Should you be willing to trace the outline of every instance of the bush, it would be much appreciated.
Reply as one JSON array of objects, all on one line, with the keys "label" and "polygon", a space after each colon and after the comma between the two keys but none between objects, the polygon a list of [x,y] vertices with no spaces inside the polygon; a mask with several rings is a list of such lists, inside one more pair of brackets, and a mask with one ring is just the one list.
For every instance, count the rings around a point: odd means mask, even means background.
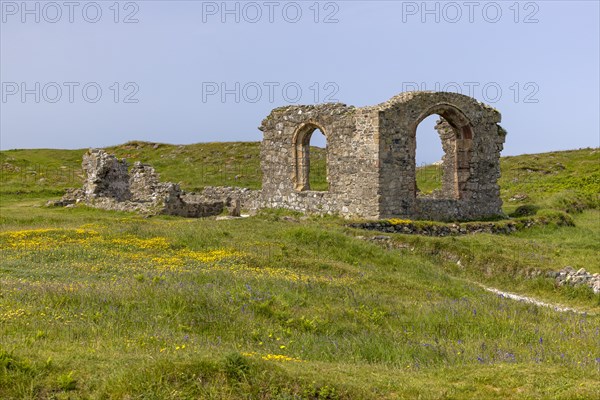
[{"label": "bush", "polygon": [[548,224],[554,224],[558,226],[575,226],[574,220],[571,216],[564,212],[555,210],[542,210],[538,213],[537,218],[540,222]]},{"label": "bush", "polygon": [[518,207],[515,211],[508,215],[511,217],[514,218],[529,216],[535,216],[540,208],[540,207],[536,205],[530,204],[526,204]]}]

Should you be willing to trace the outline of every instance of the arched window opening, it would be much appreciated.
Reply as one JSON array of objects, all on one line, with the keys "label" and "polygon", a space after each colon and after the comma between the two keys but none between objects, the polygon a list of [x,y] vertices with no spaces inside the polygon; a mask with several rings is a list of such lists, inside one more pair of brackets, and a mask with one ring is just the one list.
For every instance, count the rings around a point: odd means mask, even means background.
[{"label": "arched window opening", "polygon": [[417,196],[429,196],[442,190],[442,178],[443,172],[442,165],[444,153],[438,132],[436,130],[436,125],[440,119],[440,115],[434,114],[421,121],[417,127],[416,134],[415,174],[416,180],[416,190]]},{"label": "arched window opening", "polygon": [[294,140],[296,152],[296,167],[295,186],[297,191],[305,191],[309,190],[316,191],[328,191],[329,187],[327,157],[327,143],[326,136],[320,127],[314,124],[306,124],[299,128],[295,135]]},{"label": "arched window opening", "polygon": [[415,195],[419,197],[427,197],[437,199],[462,199],[466,192],[466,185],[470,175],[470,164],[473,133],[471,125],[467,118],[458,110],[450,106],[440,105],[425,112],[415,128]]},{"label": "arched window opening", "polygon": [[309,145],[309,153],[310,157],[309,168],[309,190],[320,191],[327,191],[329,188],[328,182],[327,157],[327,142],[325,136],[321,130],[317,128],[312,134]]}]

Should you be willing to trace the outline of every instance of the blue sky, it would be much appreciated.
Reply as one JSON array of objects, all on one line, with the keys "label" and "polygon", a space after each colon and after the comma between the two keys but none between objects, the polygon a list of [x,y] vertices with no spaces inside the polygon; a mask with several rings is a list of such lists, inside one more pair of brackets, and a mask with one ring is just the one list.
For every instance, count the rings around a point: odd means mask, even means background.
[{"label": "blue sky", "polygon": [[[600,131],[599,1],[435,1],[322,1],[273,2],[149,1],[119,2],[116,8],[113,1],[74,2],[68,7],[63,2],[27,1],[2,1],[1,46],[1,148],[74,148],[99,147],[134,140],[181,143],[262,139],[258,126],[271,109],[283,105],[335,101],[360,106],[380,103],[402,91],[416,89],[458,91],[494,106],[501,112],[508,133],[504,155],[598,146]],[[418,162],[435,162],[441,155],[441,145],[432,128],[433,117],[418,127]]]}]

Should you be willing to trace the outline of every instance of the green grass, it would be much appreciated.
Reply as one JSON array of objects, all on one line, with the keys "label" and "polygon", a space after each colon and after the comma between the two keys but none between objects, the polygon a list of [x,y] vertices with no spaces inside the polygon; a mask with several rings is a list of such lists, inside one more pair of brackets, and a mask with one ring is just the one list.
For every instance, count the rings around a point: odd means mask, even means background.
[{"label": "green grass", "polygon": [[[600,149],[582,149],[578,150],[529,155],[505,157],[501,159],[502,176],[499,182],[505,211],[512,214],[518,206],[530,204],[541,207],[573,211],[598,207],[600,187]],[[141,161],[153,165],[160,174],[163,181],[179,182],[186,191],[198,191],[207,186],[236,186],[256,189],[261,187],[262,174],[260,170],[260,142],[205,143],[182,146],[133,141],[122,145],[106,148],[109,152],[128,159],[131,164],[135,161]],[[18,193],[22,195],[61,195],[66,187],[79,187],[83,181],[81,158],[86,150],[64,150],[41,149],[37,150],[16,150],[0,151],[0,180],[2,193]],[[324,149],[311,146],[311,187],[317,190],[327,190]],[[429,193],[440,186],[441,178],[438,166],[427,166],[419,169],[417,185],[423,193]],[[524,201],[510,201],[516,195],[527,195]]]},{"label": "green grass", "polygon": [[[127,159],[131,165],[136,161],[152,164],[161,175],[161,180],[179,183],[188,191],[199,190],[206,186],[236,186],[254,188],[261,188],[261,175],[259,161],[260,144],[256,142],[242,143],[204,143],[183,146],[132,141],[125,144],[106,148],[108,152]],[[42,150],[9,150],[0,152],[2,191],[6,193],[22,192],[47,193],[60,193],[64,188],[80,186],[83,181],[81,166],[82,156],[86,150]]]},{"label": "green grass", "polygon": [[600,273],[599,239],[600,235],[600,210],[587,210],[573,216],[575,226],[558,226],[551,224],[527,229],[508,235],[482,234],[439,238],[414,235],[394,235],[393,241],[398,248],[411,249],[418,249],[419,253],[428,254],[439,263],[440,267],[452,275],[505,290],[538,297],[547,301],[579,307],[595,313],[600,310],[600,296],[594,295],[586,288],[557,287],[553,280],[545,277],[546,271],[557,271],[567,266],[577,269],[583,268],[592,273]]},{"label": "green grass", "polygon": [[589,149],[585,149],[519,156],[502,158],[501,165],[502,176],[499,181],[502,198],[506,201],[516,194],[524,194],[529,197],[525,202],[553,208],[557,208],[572,211],[588,207],[598,207],[599,203],[600,183],[600,149]]},{"label": "green grass", "polygon": [[[5,164],[0,199],[0,398],[101,398],[183,398],[346,399],[417,398],[478,399],[507,398],[584,399],[600,397],[599,300],[590,290],[556,287],[549,278],[526,278],[526,271],[559,269],[566,265],[599,272],[600,215],[592,194],[594,180],[572,188],[562,174],[595,176],[594,154],[589,150],[551,154],[566,167],[550,177],[534,175],[525,182],[511,180],[530,155],[503,160],[503,197],[525,192],[529,200],[505,203],[508,213],[524,202],[539,205],[539,210],[569,210],[575,222],[575,227],[540,226],[510,235],[470,235],[445,239],[391,234],[400,250],[389,250],[353,236],[374,234],[346,227],[346,221],[333,217],[300,219],[300,215],[282,211],[266,211],[253,218],[224,221],[167,217],[144,218],[133,214],[103,211],[80,206],[71,209],[42,207],[66,186],[79,186],[48,175],[43,182],[20,181],[5,163],[25,169],[34,164],[77,167],[82,151],[29,150],[0,152],[0,160]],[[180,176],[183,158],[165,159],[178,152],[215,168],[223,155],[255,166],[258,144],[209,144],[179,147],[129,144],[117,150],[154,164],[164,180],[187,180],[184,189],[193,190],[219,181],[214,176],[200,173]],[[596,315],[569,314],[501,298],[481,289],[479,283],[586,310]],[[259,187],[259,175],[246,174],[248,186]],[[551,198],[561,193],[574,202],[558,202]],[[558,187],[545,185],[546,179],[555,179]]]},{"label": "green grass", "polygon": [[311,190],[320,191],[327,191],[329,187],[327,180],[327,174],[326,151],[324,148],[315,147],[311,147],[310,152],[309,186]]},{"label": "green grass", "polygon": [[426,165],[424,166],[416,167],[416,181],[418,190],[421,194],[425,195],[429,195],[435,190],[440,190],[442,187],[442,172],[441,165]]}]

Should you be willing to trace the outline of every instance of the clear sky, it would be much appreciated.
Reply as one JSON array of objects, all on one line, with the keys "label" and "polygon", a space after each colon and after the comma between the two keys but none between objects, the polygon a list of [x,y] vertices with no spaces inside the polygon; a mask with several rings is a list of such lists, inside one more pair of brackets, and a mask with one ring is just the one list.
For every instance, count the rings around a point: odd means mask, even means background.
[{"label": "clear sky", "polygon": [[[259,141],[262,134],[257,128],[272,108],[284,105],[334,101],[360,106],[380,103],[403,91],[416,89],[458,91],[496,107],[503,115],[502,124],[508,132],[503,156],[600,145],[599,1],[295,1],[217,2],[207,1],[102,1],[91,2],[1,1],[1,148],[79,148],[109,146],[131,140],[141,140],[181,144],[214,141]],[[419,163],[439,160],[442,146],[431,128],[436,118],[430,118],[418,128]]]}]

